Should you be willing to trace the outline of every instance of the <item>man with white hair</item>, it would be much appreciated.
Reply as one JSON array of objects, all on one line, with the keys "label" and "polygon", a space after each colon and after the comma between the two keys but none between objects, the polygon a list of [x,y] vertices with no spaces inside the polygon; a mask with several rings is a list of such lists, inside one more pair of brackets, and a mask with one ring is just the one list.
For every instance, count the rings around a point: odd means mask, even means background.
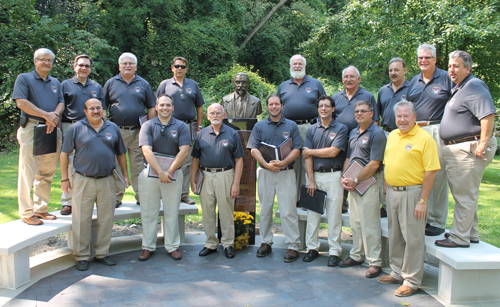
[{"label": "man with white hair", "polygon": [[[47,206],[49,202],[52,179],[56,171],[60,146],[61,133],[57,127],[64,109],[64,102],[60,82],[55,78],[48,75],[51,69],[55,56],[51,49],[41,48],[34,52],[34,61],[35,69],[28,73],[23,73],[18,76],[15,83],[12,98],[21,112],[20,128],[17,133],[17,138],[20,146],[19,151],[18,196],[19,213],[23,222],[29,225],[39,225],[44,223],[41,219],[54,220],[56,216],[49,214]],[[43,155],[35,156],[33,152],[34,140],[34,127],[38,125],[46,125],[46,132],[51,133],[56,128],[58,137],[57,152]],[[33,186],[33,202],[31,198],[31,190]]]},{"label": "man with white hair", "polygon": [[[416,123],[431,135],[437,143],[439,156],[440,164],[445,165],[442,156],[443,143],[439,136],[440,123],[443,116],[445,106],[451,95],[452,82],[446,71],[440,69],[436,67],[436,49],[433,45],[423,44],[417,48],[418,58],[418,64],[421,72],[412,78],[408,91],[408,100],[415,104],[417,115]],[[425,234],[429,236],[436,236],[444,232],[446,224],[448,208],[448,185],[445,167],[437,171],[431,195],[429,199],[427,221]]]},{"label": "man with white hair", "polygon": [[[136,74],[137,66],[137,59],[135,55],[131,53],[123,53],[119,58],[119,69],[120,73],[107,81],[104,87],[104,104],[109,109],[110,121],[118,125],[123,139],[128,151],[132,186],[135,193],[135,197],[138,205],[140,205],[140,201],[138,187],[138,179],[139,175],[144,168],[143,163],[144,158],[139,143],[140,122],[139,118],[145,115],[145,107],[147,111],[148,120],[156,117],[156,111],[155,109],[156,101],[154,93],[149,83],[145,80]],[[123,187],[117,184],[116,189],[116,209],[121,205],[125,190]]]},{"label": "man with white hair", "polygon": [[[318,115],[318,111],[316,105],[318,98],[326,93],[320,81],[306,75],[306,60],[301,54],[296,54],[290,58],[290,71],[291,79],[283,82],[278,88],[277,92],[283,105],[282,116],[289,120],[293,120],[298,126],[302,144],[303,147],[307,129],[311,124],[316,122]],[[299,155],[296,160],[294,169],[296,177],[297,193],[297,202],[300,197],[300,186],[306,184],[306,175],[305,162],[303,156]]]}]

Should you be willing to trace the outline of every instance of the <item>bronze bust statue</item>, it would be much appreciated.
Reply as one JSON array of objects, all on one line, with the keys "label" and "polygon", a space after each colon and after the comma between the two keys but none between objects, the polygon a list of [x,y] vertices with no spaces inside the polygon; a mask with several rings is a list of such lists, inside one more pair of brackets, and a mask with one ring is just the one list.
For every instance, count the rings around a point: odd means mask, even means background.
[{"label": "bronze bust statue", "polygon": [[262,113],[262,109],[260,99],[248,93],[248,89],[250,85],[250,80],[249,76],[245,73],[237,73],[233,81],[235,92],[228,95],[224,96],[221,103],[228,118],[255,118]]}]

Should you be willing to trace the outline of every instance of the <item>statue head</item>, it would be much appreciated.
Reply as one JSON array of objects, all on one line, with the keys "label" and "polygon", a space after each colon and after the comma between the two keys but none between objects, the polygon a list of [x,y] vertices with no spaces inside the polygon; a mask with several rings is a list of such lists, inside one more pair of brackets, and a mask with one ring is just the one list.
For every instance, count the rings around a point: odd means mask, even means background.
[{"label": "statue head", "polygon": [[233,81],[233,85],[234,87],[236,92],[241,96],[245,94],[247,92],[250,85],[250,80],[249,76],[245,73],[237,73]]}]

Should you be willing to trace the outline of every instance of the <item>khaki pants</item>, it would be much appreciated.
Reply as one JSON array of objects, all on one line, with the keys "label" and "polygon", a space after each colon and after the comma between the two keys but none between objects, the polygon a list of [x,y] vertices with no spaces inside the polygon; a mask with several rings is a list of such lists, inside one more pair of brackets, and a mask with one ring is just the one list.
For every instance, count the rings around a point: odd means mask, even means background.
[{"label": "khaki pants", "polygon": [[[140,203],[138,185],[138,180],[139,174],[143,171],[144,167],[144,157],[141,149],[138,142],[139,135],[140,129],[131,130],[119,129],[121,134],[125,145],[127,149],[129,158],[130,178],[131,183],[135,194],[136,201]],[[116,202],[122,201],[125,191],[126,190],[120,186],[117,181],[116,186]],[[122,171],[117,160],[116,159],[116,169]],[[116,177],[115,177],[116,181],[120,180]]]},{"label": "khaki pants", "polygon": [[301,149],[300,154],[294,161],[294,171],[296,178],[296,190],[297,198],[296,196],[297,201],[300,200],[300,196],[301,186],[306,184],[307,177],[306,174],[307,174],[305,165],[305,161],[302,155],[302,149],[304,145],[306,133],[308,128],[312,124],[308,123],[298,125],[298,127],[301,139]]},{"label": "khaki pants", "polygon": [[[68,168],[68,172],[71,186],[73,186],[73,182],[72,182],[75,171],[73,164],[74,160],[74,151],[69,155]],[[72,206],[72,191],[73,190],[69,189],[68,193],[62,192],[61,199],[61,205],[66,206]],[[62,122],[62,132],[63,140],[64,142],[64,137],[68,129],[72,124],[68,122]]]},{"label": "khaki pants", "polygon": [[487,149],[484,155],[487,160],[476,159],[474,155],[474,150],[471,154],[471,145],[477,142],[467,142],[445,146],[443,150],[443,155],[445,162],[449,185],[455,201],[455,205],[453,223],[450,233],[450,239],[458,244],[465,245],[469,245],[470,239],[479,241],[478,222],[477,212],[478,206],[479,188],[483,175],[485,169],[492,160],[494,156],[497,146],[497,141],[494,136],[489,141]]},{"label": "khaki pants", "polygon": [[287,170],[279,172],[273,172],[260,167],[257,169],[258,191],[259,202],[261,211],[260,216],[260,235],[262,239],[262,243],[273,245],[273,239],[272,227],[273,221],[273,209],[275,196],[277,196],[281,219],[282,228],[285,235],[285,243],[289,249],[298,250],[300,245],[298,223],[298,218],[296,206],[296,192],[292,189],[296,186],[294,170]]},{"label": "khaki pants", "polygon": [[95,251],[95,258],[102,258],[108,255],[110,245],[113,222],[113,217],[115,209],[115,181],[112,175],[101,179],[94,179],[75,173],[73,180],[72,219],[73,254],[76,261],[88,260],[91,259],[90,248],[92,218],[94,203],[96,203],[97,211],[97,240],[94,245]]},{"label": "khaki pants", "polygon": [[[314,172],[315,181],[318,189],[327,192],[326,211],[328,222],[328,232],[329,254],[331,256],[340,256],[342,252],[342,248],[340,242],[340,238],[342,230],[342,212],[343,190],[341,182],[341,171],[325,173]],[[309,210],[308,209],[307,214],[306,241],[307,250],[318,250],[320,246],[318,235],[321,216],[319,213]]]},{"label": "khaki pants", "polygon": [[145,168],[140,175],[138,180],[139,188],[142,194],[141,199],[141,216],[143,228],[142,239],[142,249],[146,249],[152,251],[156,249],[158,226],[158,218],[162,200],[163,206],[165,222],[164,235],[164,245],[166,250],[170,253],[177,249],[180,244],[180,237],[178,223],[178,217],[181,194],[181,188],[183,176],[181,170],[177,170],[176,176],[176,180],[171,183],[163,183],[157,178],[152,178],[148,177],[148,172]]},{"label": "khaki pants", "polygon": [[349,214],[353,240],[353,246],[350,253],[351,258],[359,262],[363,261],[363,256],[366,256],[367,262],[371,265],[382,266],[381,255],[381,232],[379,190],[379,184],[384,183],[380,173],[376,173],[377,181],[361,196],[356,192],[349,192]]},{"label": "khaki pants", "polygon": [[[61,147],[61,133],[59,127],[57,133],[58,133],[57,152],[55,153],[38,156],[33,155],[34,128],[37,124],[35,121],[29,120],[25,128],[20,127],[17,132],[17,138],[20,146],[19,151],[18,186],[18,197],[19,213],[22,218],[28,218],[34,215],[34,213],[44,213],[48,211],[48,204],[50,199],[51,185],[54,176],[57,169],[58,160]],[[31,189],[33,186],[33,201],[31,197]]]},{"label": "khaki pants", "polygon": [[234,220],[234,199],[231,198],[231,188],[234,178],[234,169],[221,172],[204,172],[204,178],[202,188],[200,194],[200,200],[202,209],[203,225],[207,238],[204,246],[210,249],[215,249],[219,246],[219,241],[216,235],[216,207],[218,204],[218,209],[222,233],[221,242],[224,248],[229,247],[233,247],[235,235]]},{"label": "khaki pants", "polygon": [[404,280],[404,284],[416,290],[421,284],[424,272],[425,231],[426,224],[425,219],[417,220],[414,214],[416,206],[420,198],[422,187],[420,184],[415,186],[409,186],[407,191],[395,191],[388,185],[387,192],[388,226],[389,242],[389,250],[390,264],[392,271],[391,275],[398,280]]}]

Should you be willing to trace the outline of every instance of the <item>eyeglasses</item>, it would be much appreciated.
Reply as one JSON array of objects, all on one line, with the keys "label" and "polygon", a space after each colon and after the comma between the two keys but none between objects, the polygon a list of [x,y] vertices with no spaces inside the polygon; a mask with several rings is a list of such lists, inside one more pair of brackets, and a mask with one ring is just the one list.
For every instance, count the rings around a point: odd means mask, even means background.
[{"label": "eyeglasses", "polygon": [[356,114],[360,114],[360,113],[364,114],[372,111],[368,110],[355,110],[354,113]]},{"label": "eyeglasses", "polygon": [[180,91],[180,98],[183,99],[184,99],[184,96],[183,89],[180,89],[179,93]]},{"label": "eyeglasses", "polygon": [[164,136],[165,128],[167,126],[163,125],[162,125],[161,129],[160,133],[161,131],[161,136]]},{"label": "eyeglasses", "polygon": [[186,65],[180,65],[176,64],[178,65],[174,65],[173,64],[174,68],[179,69],[177,68],[185,69],[186,67]]},{"label": "eyeglasses", "polygon": [[122,62],[124,63],[120,63],[120,65],[125,66],[135,66],[136,64],[137,63],[129,62]]},{"label": "eyeglasses", "polygon": [[209,112],[208,114],[212,116],[216,116],[214,115],[219,116],[220,116],[224,113],[222,112],[218,111],[220,112]]},{"label": "eyeglasses", "polygon": [[419,55],[418,60],[421,60],[419,61],[426,59],[424,60],[429,60],[435,57],[430,56],[422,57],[421,57]]},{"label": "eyeglasses", "polygon": [[37,59],[37,61],[42,62],[49,63],[49,64],[53,63],[53,59],[47,59],[43,58],[41,59]]},{"label": "eyeglasses", "polygon": [[318,108],[320,109],[325,108],[330,109],[328,108],[332,108],[332,106],[328,104],[324,104],[326,105],[319,105]]},{"label": "eyeglasses", "polygon": [[87,68],[87,69],[91,67],[90,65],[83,64],[79,64],[76,66],[79,66],[81,68]]},{"label": "eyeglasses", "polygon": [[359,78],[357,77],[359,76],[351,75],[345,75],[341,78],[346,79],[350,79],[348,78],[353,79]]}]

